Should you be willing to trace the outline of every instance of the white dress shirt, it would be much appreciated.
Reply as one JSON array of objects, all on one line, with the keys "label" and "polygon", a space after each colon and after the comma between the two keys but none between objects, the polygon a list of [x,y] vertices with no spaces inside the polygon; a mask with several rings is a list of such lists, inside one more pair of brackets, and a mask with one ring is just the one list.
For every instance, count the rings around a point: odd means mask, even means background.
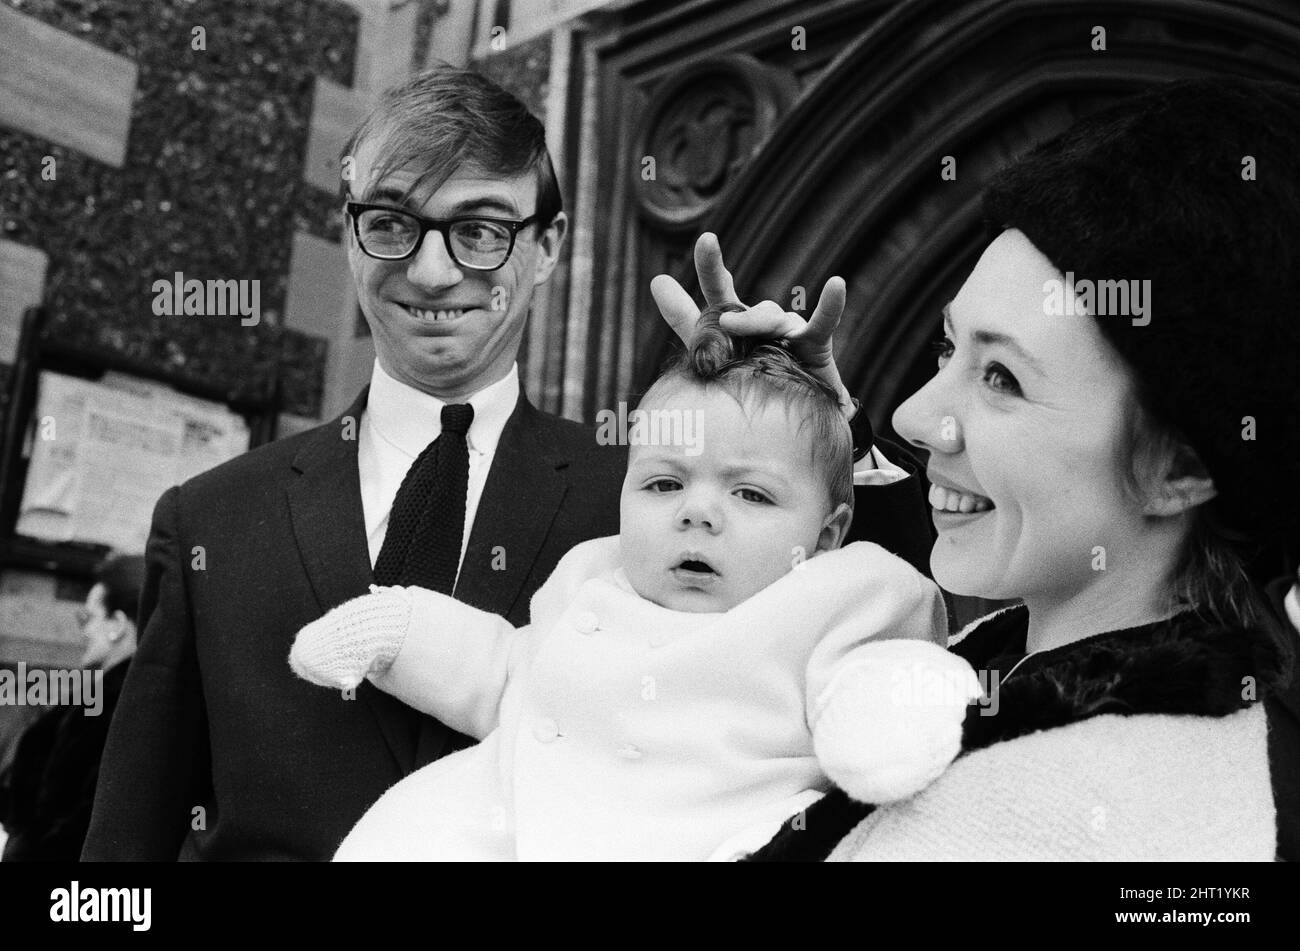
[{"label": "white dress shirt", "polygon": [[[376,361],[373,368],[367,404],[363,413],[358,437],[358,458],[361,498],[370,559],[373,567],[380,553],[395,497],[410,466],[424,449],[441,433],[441,412],[445,401],[401,383],[386,373]],[[516,364],[505,377],[469,397],[475,415],[467,434],[469,465],[465,520],[461,546],[462,561],[490,467],[505,425],[518,401],[520,389]]]}]

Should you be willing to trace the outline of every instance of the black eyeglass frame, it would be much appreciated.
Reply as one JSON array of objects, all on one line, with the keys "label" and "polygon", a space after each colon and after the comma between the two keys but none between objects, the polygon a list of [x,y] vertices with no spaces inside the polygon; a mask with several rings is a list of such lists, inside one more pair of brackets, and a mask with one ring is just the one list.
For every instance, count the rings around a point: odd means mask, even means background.
[{"label": "black eyeglass frame", "polygon": [[[445,248],[450,258],[459,267],[477,271],[495,271],[507,264],[520,231],[539,220],[538,214],[519,220],[480,215],[459,216],[448,219],[435,219],[423,217],[407,209],[384,204],[366,203],[347,200],[345,204],[346,212],[352,220],[354,234],[363,253],[378,260],[389,261],[400,261],[409,259],[419,251],[429,231],[438,231],[443,238]],[[510,233],[510,244],[501,263],[492,267],[485,267],[462,262],[457,256],[451,244],[449,230],[452,225],[466,221],[485,221],[506,227]],[[411,249],[403,255],[387,256],[376,254],[367,248],[360,234],[359,220],[360,214],[372,210],[386,211],[404,215],[416,221],[420,229],[416,240]]]}]

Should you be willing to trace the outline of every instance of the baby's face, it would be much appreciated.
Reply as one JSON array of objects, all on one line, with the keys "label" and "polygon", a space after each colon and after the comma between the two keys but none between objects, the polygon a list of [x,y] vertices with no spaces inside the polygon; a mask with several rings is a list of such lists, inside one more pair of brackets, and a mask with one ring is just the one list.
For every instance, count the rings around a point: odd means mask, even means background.
[{"label": "baby's face", "polygon": [[810,426],[800,432],[798,416],[775,398],[760,409],[741,405],[724,391],[680,383],[642,402],[642,411],[679,411],[683,418],[699,419],[701,430],[685,445],[633,445],[621,498],[621,539],[623,562],[630,583],[641,596],[668,609],[691,612],[723,612],[744,601],[820,550],[837,547],[848,521],[843,517],[833,519],[827,489],[811,459]]}]

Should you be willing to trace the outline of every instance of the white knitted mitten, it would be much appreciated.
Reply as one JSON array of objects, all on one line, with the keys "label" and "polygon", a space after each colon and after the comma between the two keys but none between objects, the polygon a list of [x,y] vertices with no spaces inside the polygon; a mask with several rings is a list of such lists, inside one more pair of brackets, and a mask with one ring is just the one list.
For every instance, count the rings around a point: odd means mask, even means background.
[{"label": "white knitted mitten", "polygon": [[406,639],[411,617],[411,595],[402,587],[380,587],[372,585],[370,594],[360,596],[338,606],[300,630],[290,652],[290,666],[298,676],[318,685],[340,689],[354,688],[369,674],[383,672],[390,667]]},{"label": "white knitted mitten", "polygon": [[825,774],[851,797],[866,803],[886,803],[914,796],[942,774],[960,750],[962,727],[968,703],[983,695],[974,671],[964,659],[931,642],[899,639],[881,641],[862,647],[853,660],[835,675],[816,701],[813,730],[814,748]]}]

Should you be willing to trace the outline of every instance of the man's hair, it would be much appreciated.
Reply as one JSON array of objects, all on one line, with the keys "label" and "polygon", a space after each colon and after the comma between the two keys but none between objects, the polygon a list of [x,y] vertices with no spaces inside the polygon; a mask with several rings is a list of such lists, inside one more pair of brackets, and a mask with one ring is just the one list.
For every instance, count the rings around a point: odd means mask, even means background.
[{"label": "man's hair", "polygon": [[94,581],[105,586],[105,611],[110,616],[119,609],[134,623],[138,618],[138,608],[145,576],[145,557],[138,555],[110,553],[98,564],[93,573]]},{"label": "man's hair", "polygon": [[544,126],[519,99],[482,75],[441,63],[384,92],[378,104],[345,143],[340,158],[352,157],[361,144],[374,138],[383,145],[370,178],[373,183],[400,169],[410,169],[415,175],[404,199],[423,187],[435,192],[460,166],[473,166],[495,175],[514,176],[533,171],[537,180],[537,228],[547,227],[562,209],[562,198],[545,137]]},{"label": "man's hair", "polygon": [[853,486],[852,434],[833,390],[799,363],[783,341],[733,335],[722,329],[718,320],[722,312],[744,310],[738,304],[705,309],[688,346],[668,362],[642,402],[658,389],[681,381],[704,388],[719,387],[743,406],[764,407],[770,399],[778,399],[787,411],[800,414],[799,429],[811,427],[811,461],[826,487],[831,509],[844,502],[852,509],[854,502]]}]

